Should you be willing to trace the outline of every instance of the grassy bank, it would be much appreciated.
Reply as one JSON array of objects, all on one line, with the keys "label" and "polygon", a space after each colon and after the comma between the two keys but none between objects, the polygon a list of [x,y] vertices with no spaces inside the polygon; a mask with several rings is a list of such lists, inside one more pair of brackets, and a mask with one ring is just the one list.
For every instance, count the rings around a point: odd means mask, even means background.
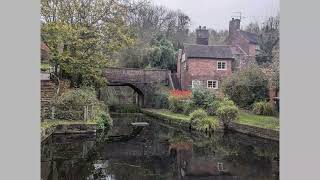
[{"label": "grassy bank", "polygon": [[271,116],[267,116],[251,114],[244,112],[240,112],[239,119],[238,123],[247,125],[259,127],[267,129],[278,130],[279,130],[279,119],[275,117]]},{"label": "grassy bank", "polygon": [[[264,116],[251,114],[244,112],[240,112],[238,123],[263,128],[275,130],[279,130],[279,119],[275,117],[269,116]],[[143,109],[146,111],[151,112],[155,114],[157,114],[161,117],[168,119],[172,121],[183,123],[189,122],[189,116],[183,114],[175,113],[172,112],[166,109]],[[218,118],[215,116],[209,116],[209,118],[216,119]]]}]

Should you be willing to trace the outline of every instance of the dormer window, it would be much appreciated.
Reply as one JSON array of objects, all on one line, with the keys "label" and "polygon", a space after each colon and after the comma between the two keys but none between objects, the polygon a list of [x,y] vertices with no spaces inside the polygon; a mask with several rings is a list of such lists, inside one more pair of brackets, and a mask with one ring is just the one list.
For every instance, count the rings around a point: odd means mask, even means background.
[{"label": "dormer window", "polygon": [[227,68],[227,63],[224,61],[218,61],[217,64],[217,69],[220,70],[226,70]]}]

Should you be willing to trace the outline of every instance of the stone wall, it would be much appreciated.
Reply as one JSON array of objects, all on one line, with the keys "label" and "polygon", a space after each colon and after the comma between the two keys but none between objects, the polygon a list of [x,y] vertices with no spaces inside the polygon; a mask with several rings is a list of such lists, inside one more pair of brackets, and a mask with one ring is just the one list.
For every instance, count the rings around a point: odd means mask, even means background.
[{"label": "stone wall", "polygon": [[168,81],[168,70],[160,69],[150,69],[146,70],[146,69],[126,68],[120,68],[110,67],[105,70],[104,74],[106,78],[109,82],[129,82],[150,83],[155,82],[159,83],[163,83]]},{"label": "stone wall", "polygon": [[50,80],[42,80],[41,83],[41,119],[45,119],[49,118],[51,109],[50,110],[52,99],[54,98],[56,91],[56,86],[54,82]]},{"label": "stone wall", "polygon": [[255,136],[260,137],[277,141],[279,141],[279,131],[269,129],[261,128],[253,126],[246,125],[237,123],[233,123],[229,125],[229,128],[232,130],[242,133]]},{"label": "stone wall", "polygon": [[56,134],[60,134],[77,133],[95,133],[96,131],[96,124],[72,124],[64,125],[60,124],[62,125],[57,125],[54,133]]}]

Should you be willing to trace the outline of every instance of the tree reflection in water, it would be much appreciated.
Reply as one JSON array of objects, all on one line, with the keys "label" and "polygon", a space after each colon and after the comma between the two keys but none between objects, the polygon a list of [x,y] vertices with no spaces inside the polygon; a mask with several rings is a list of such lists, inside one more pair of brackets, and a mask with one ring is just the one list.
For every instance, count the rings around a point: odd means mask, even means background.
[{"label": "tree reflection in water", "polygon": [[[94,136],[86,135],[58,135],[50,137],[47,141],[42,144],[41,151],[41,179],[46,180],[90,180],[103,178],[106,179],[125,180],[164,179],[181,179],[185,180],[198,179],[204,179],[206,180],[219,178],[221,180],[233,179],[260,180],[271,180],[278,179],[278,147],[278,143],[262,139],[250,137],[242,134],[216,132],[210,137],[206,137],[189,133],[185,131],[158,123],[157,120],[138,118],[125,118],[114,119],[115,128],[106,134]],[[148,121],[150,126],[143,129],[133,131],[128,128],[130,123],[136,121]],[[117,132],[126,133],[134,132],[131,134],[118,137]]]}]

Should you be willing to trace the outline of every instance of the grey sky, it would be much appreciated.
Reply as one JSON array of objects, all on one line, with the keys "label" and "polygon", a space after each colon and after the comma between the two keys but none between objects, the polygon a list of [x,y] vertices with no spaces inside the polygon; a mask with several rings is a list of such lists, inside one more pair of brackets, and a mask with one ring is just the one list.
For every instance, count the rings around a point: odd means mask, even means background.
[{"label": "grey sky", "polygon": [[221,29],[228,29],[228,24],[231,17],[236,15],[238,15],[232,12],[242,12],[242,14],[245,18],[242,20],[241,25],[242,27],[246,25],[251,22],[263,22],[267,17],[276,15],[280,10],[280,0],[153,0],[154,4],[163,5],[171,9],[180,9],[192,18],[191,27],[193,29],[199,25],[220,30]]}]

